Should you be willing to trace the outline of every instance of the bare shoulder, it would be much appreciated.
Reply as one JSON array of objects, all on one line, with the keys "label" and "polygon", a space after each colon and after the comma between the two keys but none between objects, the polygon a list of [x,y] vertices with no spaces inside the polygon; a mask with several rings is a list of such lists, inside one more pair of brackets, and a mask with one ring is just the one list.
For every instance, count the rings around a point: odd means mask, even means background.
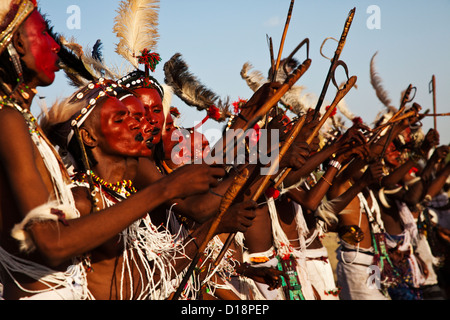
[{"label": "bare shoulder", "polygon": [[139,189],[143,189],[163,177],[162,173],[158,169],[154,161],[150,159],[146,158],[139,158],[139,162],[138,173],[134,179],[134,183]]},{"label": "bare shoulder", "polygon": [[11,147],[11,145],[19,145],[19,143],[23,143],[23,140],[30,141],[29,130],[27,125],[24,120],[23,116],[18,111],[13,109],[9,107],[5,107],[0,110],[0,152],[8,151],[9,149],[6,147]]}]

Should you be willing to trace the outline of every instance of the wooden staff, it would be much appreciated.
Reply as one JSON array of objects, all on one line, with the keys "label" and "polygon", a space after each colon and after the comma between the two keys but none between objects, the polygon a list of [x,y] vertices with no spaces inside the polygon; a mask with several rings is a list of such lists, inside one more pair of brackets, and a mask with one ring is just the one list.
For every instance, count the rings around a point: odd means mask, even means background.
[{"label": "wooden staff", "polygon": [[267,36],[268,43],[269,47],[270,59],[270,64],[272,72],[272,74],[274,69],[275,71],[275,62],[274,58],[273,43],[272,38]]},{"label": "wooden staff", "polygon": [[[321,119],[318,124],[314,129],[312,133],[307,140],[307,144],[311,144],[315,137],[318,133],[324,124],[334,111],[338,104],[347,94],[351,89],[356,84],[357,78],[356,76],[352,76],[347,82],[342,89],[338,90],[334,100],[327,111]],[[290,172],[292,168],[287,168],[280,179],[275,183],[274,188],[278,188]]]},{"label": "wooden staff", "polygon": [[281,41],[277,59],[276,64],[275,62],[275,67],[272,71],[272,82],[275,81],[277,73],[280,63],[283,50],[286,37],[287,33],[289,27],[293,9],[295,0],[291,0],[291,1],[287,17]]},{"label": "wooden staff", "polygon": [[399,122],[412,116],[417,115],[417,112],[413,110],[407,112],[403,115],[398,117],[394,120],[383,124],[377,127],[376,130],[380,130],[381,131],[386,127],[393,125]]},{"label": "wooden staff", "polygon": [[307,58],[293,73],[291,73],[285,81],[285,82],[275,93],[258,111],[251,121],[245,126],[244,131],[250,128],[253,128],[256,123],[261,120],[263,116],[273,108],[280,99],[284,96],[309,68],[311,64],[311,59]]},{"label": "wooden staff", "polygon": [[[406,103],[412,100],[411,98],[411,94],[414,87],[413,87],[411,83],[406,90],[402,98],[399,110],[384,124],[379,126],[371,131],[372,132],[372,136],[371,136],[369,141],[368,142],[369,144],[373,142],[381,133],[385,127],[391,125],[395,123],[397,118],[401,115],[406,107]],[[391,135],[391,133],[388,134]],[[387,146],[384,147],[387,148]],[[391,130],[392,132],[392,127]],[[390,140],[389,138],[388,141]]]},{"label": "wooden staff", "polygon": [[379,159],[383,159],[386,153],[388,147],[392,138],[393,132],[396,125],[396,120],[400,118],[400,116],[403,112],[406,107],[406,103],[412,100],[410,97],[413,88],[411,84],[410,84],[404,94],[401,103],[400,107],[398,111],[388,122],[392,124],[392,125],[389,132],[388,137],[381,153],[379,157]]},{"label": "wooden staff", "polygon": [[[268,173],[264,177],[263,181],[259,185],[258,189],[254,194],[251,199],[256,202],[264,192],[271,181],[274,175],[278,169],[280,161],[291,146],[297,136],[301,130],[304,124],[306,119],[306,114],[296,122],[290,133],[289,137],[283,145],[279,153],[279,155],[271,165]],[[222,260],[226,252],[234,239],[236,234],[232,232],[228,237],[221,251],[215,261],[213,266],[217,266]]]},{"label": "wooden staff", "polygon": [[349,13],[343,31],[333,58],[331,60],[331,64],[321,93],[318,100],[317,104],[315,108],[315,118],[319,113],[323,102],[331,80],[338,63],[341,53],[345,44],[348,33],[355,15],[356,8],[353,8]]},{"label": "wooden staff", "polygon": [[[247,122],[243,129],[238,132],[236,139],[232,139],[224,148],[223,156],[225,157],[226,153],[226,150],[230,150],[234,148],[235,140],[237,144],[241,143],[245,136],[247,130],[254,127],[258,121],[260,121],[278,102],[292,87],[301,77],[309,68],[311,64],[311,59],[308,58],[294,71],[289,75],[283,84],[268,101],[265,102],[261,108],[259,108],[255,116],[251,120]],[[211,153],[205,161],[208,163],[212,163],[213,159],[210,158],[212,157]]]},{"label": "wooden staff", "polygon": [[395,119],[403,113],[406,107],[406,103],[411,101],[410,95],[411,97],[412,89],[414,88],[411,83],[406,90],[402,98],[401,104],[399,109],[389,121],[391,122],[395,121]]},{"label": "wooden staff", "polygon": [[435,113],[431,114],[425,113],[424,114],[420,114],[420,116],[424,116],[425,117],[430,116],[437,117],[446,116],[450,116],[450,113]]},{"label": "wooden staff", "polygon": [[[277,169],[280,161],[287,151],[301,130],[306,120],[306,115],[299,120],[291,131],[291,135],[280,151],[279,157],[274,162],[269,169],[269,173],[265,177],[252,198],[253,201],[257,201],[258,199],[263,193],[272,179],[276,169]],[[310,144],[328,118],[330,117],[337,105],[345,96],[356,83],[357,79],[357,76],[352,76],[347,82],[345,86],[337,92],[335,99],[326,113],[321,119],[308,139],[306,143]],[[223,258],[226,252],[234,239],[235,234],[230,234],[227,239],[220,253],[216,259],[214,265],[217,266]],[[290,172],[291,168],[287,168],[280,179],[275,183],[274,188],[278,188],[278,187]]]},{"label": "wooden staff", "polygon": [[[274,162],[269,169],[269,174],[265,176],[265,177],[252,198],[253,201],[257,201],[258,199],[263,193],[273,178],[273,175],[278,167],[280,160],[290,147],[305,123],[306,115],[299,120],[291,131],[291,135],[280,151],[279,157]],[[337,92],[335,99],[326,113],[321,119],[308,139],[306,143],[310,144],[328,118],[330,117],[337,105],[345,96],[356,83],[357,79],[357,76],[352,76],[347,82],[345,86]],[[214,265],[217,266],[223,258],[226,252],[234,239],[235,234],[230,234],[227,239],[220,253],[216,259]],[[274,188],[278,188],[278,187],[290,172],[291,168],[287,168],[280,179],[275,183]]]},{"label": "wooden staff", "polygon": [[244,168],[241,173],[236,176],[232,184],[227,191],[224,196],[222,200],[219,208],[219,212],[216,218],[211,225],[209,230],[205,239],[199,247],[192,261],[177,290],[173,296],[171,300],[177,300],[180,296],[187,282],[198,262],[200,257],[203,253],[207,246],[209,242],[214,236],[221,221],[223,217],[233,202],[236,196],[244,185],[247,180],[249,176],[249,172],[247,168]]},{"label": "wooden staff", "polygon": [[429,93],[432,93],[433,95],[433,109],[434,125],[434,129],[437,130],[437,116],[434,115],[437,113],[436,96],[436,83],[435,74],[434,76],[433,74],[432,79],[429,85]]}]

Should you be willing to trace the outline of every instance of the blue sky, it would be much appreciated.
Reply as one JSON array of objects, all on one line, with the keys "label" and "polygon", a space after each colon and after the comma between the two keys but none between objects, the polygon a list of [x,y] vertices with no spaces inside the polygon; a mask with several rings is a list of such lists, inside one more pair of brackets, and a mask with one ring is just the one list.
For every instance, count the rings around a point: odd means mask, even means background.
[{"label": "blue sky", "polygon": [[[363,1],[335,0],[301,1],[296,0],[284,48],[285,56],[293,50],[300,41],[309,37],[312,64],[309,70],[297,83],[306,87],[306,92],[319,96],[329,67],[329,62],[320,55],[319,50],[323,40],[328,37],[339,38],[349,11],[356,6],[356,14],[341,58],[348,65],[350,74],[358,77],[358,89],[350,91],[346,98],[346,102],[351,111],[370,124],[383,107],[370,84],[369,67],[371,57],[377,52],[377,70],[394,105],[398,106],[403,91],[411,84],[417,88],[415,101],[425,109],[433,110],[432,97],[427,88],[433,74],[436,78],[436,96],[438,113],[450,112],[450,0],[398,0],[394,1],[380,0]],[[233,102],[239,98],[249,98],[253,93],[239,75],[244,62],[249,62],[258,70],[266,74],[269,67],[270,58],[266,35],[272,37],[276,56],[283,31],[290,0],[160,0],[158,50],[163,60],[156,70],[155,77],[163,83],[162,65],[176,53],[181,53],[191,72],[199,78],[201,82],[222,97],[229,96]],[[80,45],[92,47],[98,38],[103,41],[103,55],[108,64],[122,64],[123,60],[115,52],[115,45],[118,41],[113,32],[113,24],[119,0],[39,0],[41,11],[46,13],[58,32],[69,38],[74,36]],[[46,97],[45,101],[49,106],[55,99],[72,94],[73,89],[68,85],[63,73],[59,73],[54,84],[47,88],[40,88],[39,95]],[[181,125],[188,127],[201,120],[206,114],[185,106],[180,100],[174,99],[172,104],[182,111]],[[441,136],[441,144],[448,144],[450,140],[450,117],[440,117],[437,126]],[[68,29],[67,21],[71,14],[66,11],[71,4],[80,7],[80,29]],[[379,29],[369,29],[367,23],[373,13],[366,10],[373,5],[379,8]],[[423,121],[425,132],[434,125],[431,116]],[[336,45],[330,41],[324,50],[332,56]],[[335,90],[330,86],[325,100],[333,100]],[[205,124],[205,129],[222,126],[210,120]],[[297,57],[302,60],[302,54]]]}]

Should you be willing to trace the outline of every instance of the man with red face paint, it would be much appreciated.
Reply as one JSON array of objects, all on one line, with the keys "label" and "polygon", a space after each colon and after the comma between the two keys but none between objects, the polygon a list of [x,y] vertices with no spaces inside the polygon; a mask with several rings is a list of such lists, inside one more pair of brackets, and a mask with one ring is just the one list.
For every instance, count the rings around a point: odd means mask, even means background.
[{"label": "man with red face paint", "polygon": [[145,109],[145,117],[152,127],[151,131],[153,138],[153,143],[154,145],[158,144],[161,140],[162,129],[165,120],[163,110],[162,97],[159,92],[155,89],[151,88],[138,88],[133,91],[143,104]]},{"label": "man with red face paint", "polygon": [[[148,146],[152,148],[152,155],[148,157],[141,157],[139,160],[139,172],[136,177],[135,182],[138,189],[143,188],[154,181],[158,181],[162,176],[161,172],[165,168],[159,168],[164,157],[164,153],[162,143],[162,130],[165,120],[162,103],[164,94],[164,90],[157,80],[140,70],[135,70],[118,81],[119,84],[133,92],[136,97],[142,102],[146,111],[146,119],[150,123],[152,136],[148,141]],[[214,215],[220,203],[220,198],[212,194],[206,194],[193,197],[176,200],[166,204],[169,208],[173,203],[177,203],[176,210],[197,222],[203,223]],[[227,179],[228,183],[219,183],[217,194],[224,193],[234,178]],[[186,145],[185,150],[189,150],[190,146]]]},{"label": "man with red face paint", "polygon": [[131,117],[140,123],[141,130],[139,135],[135,138],[145,143],[142,146],[141,157],[151,157],[152,155],[154,144],[153,145],[154,138],[153,133],[152,135],[153,130],[152,126],[146,117],[146,110],[142,102],[137,96],[130,92],[126,92],[122,97],[119,97],[119,100],[123,103],[130,113]]},{"label": "man with red face paint", "polygon": [[131,90],[135,97],[140,100],[145,110],[144,116],[146,120],[150,125],[149,129],[152,137],[151,142],[153,146],[157,145],[161,140],[162,130],[165,120],[165,116],[163,110],[163,98],[164,92],[162,86],[161,87],[155,78],[146,75],[147,82],[143,79],[145,74],[140,71],[138,69],[117,82],[122,85]]},{"label": "man with red face paint", "polygon": [[[48,86],[53,82],[58,66],[58,52],[61,48],[48,33],[48,27],[32,0],[5,0],[0,5],[1,36],[0,47],[0,89],[1,93],[0,128],[0,197],[0,218],[2,222],[0,226],[0,267],[4,288],[3,299],[33,298],[40,299],[83,299],[91,297],[86,285],[83,254],[99,246],[167,199],[204,192],[217,183],[217,178],[224,176],[223,169],[204,166],[182,170],[176,174],[148,187],[128,201],[126,206],[118,206],[79,219],[82,208],[75,207],[75,200],[68,186],[69,178],[58,155],[47,139],[29,110],[38,86]],[[177,183],[178,179],[188,179],[191,183],[188,193]],[[168,183],[174,186],[170,189],[163,188]],[[111,146],[108,152],[118,152]],[[96,103],[95,97],[90,103]],[[152,197],[158,193],[159,198]]]},{"label": "man with red face paint", "polygon": [[[137,171],[138,159],[149,152],[141,127],[147,125],[142,119],[143,108],[127,91],[123,92],[112,83],[101,79],[99,83],[91,84],[73,95],[71,100],[51,109],[47,121],[50,137],[64,137],[61,141],[55,141],[62,149],[66,149],[77,159],[83,159],[76,164],[73,190],[77,207],[82,217],[89,217],[92,212],[109,212],[117,206],[135,207],[133,199],[148,189],[137,192],[132,185],[132,181]],[[88,267],[87,281],[89,292],[97,299],[166,299],[176,288],[175,276],[185,268],[190,259],[185,257],[192,254],[197,248],[191,238],[184,244],[175,241],[175,237],[163,228],[156,228],[153,222],[153,211],[149,212],[104,243],[84,254],[84,263]],[[238,215],[242,218],[241,223],[236,224],[227,218],[219,228],[225,230],[229,228],[246,229],[245,225],[251,222],[252,212],[238,204],[232,212],[230,216]],[[159,197],[163,202],[171,199],[164,195],[166,189],[176,189],[180,187],[179,179],[191,178],[181,172],[185,169],[161,179]],[[192,236],[202,241],[210,225],[206,224],[193,232]],[[73,134],[64,130],[68,125],[73,129]],[[77,110],[71,117],[67,112]],[[64,121],[57,124],[55,119]],[[66,144],[65,136],[70,140]],[[130,107],[133,100],[135,107]],[[203,172],[195,170],[199,175]],[[124,101],[129,105],[125,107]]]}]

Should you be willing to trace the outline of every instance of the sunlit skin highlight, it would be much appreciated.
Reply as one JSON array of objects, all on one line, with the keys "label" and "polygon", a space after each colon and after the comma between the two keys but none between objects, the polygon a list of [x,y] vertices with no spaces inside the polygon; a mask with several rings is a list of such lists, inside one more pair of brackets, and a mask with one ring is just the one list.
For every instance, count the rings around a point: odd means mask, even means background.
[{"label": "sunlit skin highlight", "polygon": [[55,74],[59,69],[58,63],[59,59],[58,54],[60,47],[50,35],[48,32],[48,26],[40,13],[35,10],[24,23],[22,27],[25,37],[21,37],[21,42],[23,46],[25,53],[22,57],[28,68],[36,73],[36,83],[29,84],[32,86],[47,86],[52,84],[55,79]]},{"label": "sunlit skin highlight", "polygon": [[129,112],[131,117],[140,123],[141,128],[140,133],[142,134],[141,157],[150,157],[152,154],[152,150],[153,142],[154,138],[152,134],[152,127],[148,120],[145,118],[146,111],[142,102],[136,97],[132,95],[129,95],[121,99],[121,102],[125,105]]},{"label": "sunlit skin highlight", "polygon": [[137,157],[141,155],[143,142],[142,140],[137,138],[141,131],[141,127],[139,121],[132,117],[130,112],[122,102],[116,98],[108,98],[102,106],[100,114],[100,124],[102,134],[105,139],[105,148],[109,150],[113,154],[130,156],[131,157]]}]

